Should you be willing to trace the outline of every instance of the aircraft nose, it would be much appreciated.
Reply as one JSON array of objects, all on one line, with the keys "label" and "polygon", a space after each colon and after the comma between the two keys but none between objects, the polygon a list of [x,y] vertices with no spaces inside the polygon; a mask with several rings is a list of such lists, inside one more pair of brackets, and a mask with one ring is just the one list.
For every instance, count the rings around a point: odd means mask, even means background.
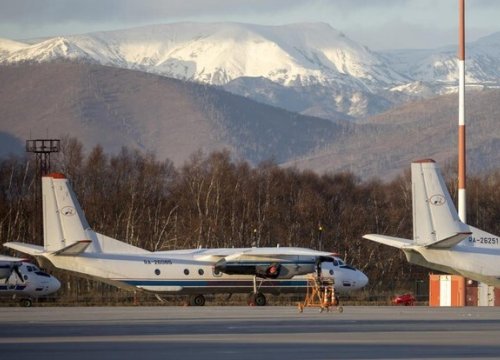
[{"label": "aircraft nose", "polygon": [[368,277],[362,272],[360,271],[358,271],[358,277],[357,282],[356,282],[359,287],[360,288],[361,288],[367,285],[369,281]]},{"label": "aircraft nose", "polygon": [[57,291],[60,288],[61,284],[59,280],[57,278],[53,277],[52,276],[49,286],[48,293],[52,293]]}]

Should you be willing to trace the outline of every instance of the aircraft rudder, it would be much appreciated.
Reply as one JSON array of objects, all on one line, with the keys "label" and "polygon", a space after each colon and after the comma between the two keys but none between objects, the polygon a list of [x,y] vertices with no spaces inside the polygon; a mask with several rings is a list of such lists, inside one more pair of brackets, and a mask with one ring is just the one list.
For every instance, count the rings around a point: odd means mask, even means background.
[{"label": "aircraft rudder", "polygon": [[42,177],[43,221],[44,233],[44,246],[47,252],[54,252],[64,248],[76,242],[89,239],[85,231],[89,227],[77,198],[68,180],[63,174],[58,173],[54,173],[46,176]]},{"label": "aircraft rudder", "polygon": [[423,245],[427,246],[450,239],[450,244],[454,243],[453,239],[459,234],[469,232],[468,226],[460,221],[454,204],[443,178],[439,167],[434,160],[428,159],[413,162],[411,166],[412,178],[414,242],[418,245]]}]

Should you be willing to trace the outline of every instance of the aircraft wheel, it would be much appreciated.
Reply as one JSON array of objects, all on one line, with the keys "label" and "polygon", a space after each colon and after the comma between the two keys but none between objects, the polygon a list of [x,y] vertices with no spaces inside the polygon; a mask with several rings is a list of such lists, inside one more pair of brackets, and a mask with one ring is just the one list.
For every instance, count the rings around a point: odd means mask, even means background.
[{"label": "aircraft wheel", "polygon": [[247,302],[249,306],[265,306],[267,302],[265,295],[259,292],[260,293],[251,293],[248,298],[248,300]]},{"label": "aircraft wheel", "polygon": [[267,302],[265,295],[259,292],[254,295],[254,301],[256,306],[265,306]]},{"label": "aircraft wheel", "polygon": [[22,305],[20,306],[27,307],[31,307],[32,305],[32,300],[30,299],[21,299],[20,304]]},{"label": "aircraft wheel", "polygon": [[256,295],[255,302],[257,306],[265,306],[267,304],[267,300],[263,293],[257,293]]},{"label": "aircraft wheel", "polygon": [[190,299],[190,305],[193,306],[204,306],[205,304],[205,298],[204,296],[200,294],[201,295],[192,296]]},{"label": "aircraft wheel", "polygon": [[339,313],[343,313],[343,307],[342,306],[338,306],[337,309],[337,310]]}]

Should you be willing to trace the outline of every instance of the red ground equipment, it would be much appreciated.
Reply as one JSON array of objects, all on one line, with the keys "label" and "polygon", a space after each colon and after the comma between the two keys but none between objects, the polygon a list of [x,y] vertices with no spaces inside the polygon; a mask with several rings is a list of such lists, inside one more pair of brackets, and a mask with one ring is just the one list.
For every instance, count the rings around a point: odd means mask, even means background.
[{"label": "red ground equipment", "polygon": [[397,296],[393,299],[393,304],[396,305],[413,306],[416,300],[413,296],[414,295],[407,293],[409,294],[405,294]]}]

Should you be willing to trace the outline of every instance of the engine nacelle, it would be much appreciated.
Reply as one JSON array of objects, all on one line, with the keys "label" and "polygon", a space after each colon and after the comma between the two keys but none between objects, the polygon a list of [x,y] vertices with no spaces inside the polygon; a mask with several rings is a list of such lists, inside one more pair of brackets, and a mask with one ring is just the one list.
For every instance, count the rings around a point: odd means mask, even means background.
[{"label": "engine nacelle", "polygon": [[280,263],[256,264],[241,262],[228,262],[222,259],[215,266],[215,270],[230,275],[253,275],[261,278],[276,279],[288,279],[294,276],[307,274],[314,271],[314,265],[299,265],[291,263],[286,264]]}]

